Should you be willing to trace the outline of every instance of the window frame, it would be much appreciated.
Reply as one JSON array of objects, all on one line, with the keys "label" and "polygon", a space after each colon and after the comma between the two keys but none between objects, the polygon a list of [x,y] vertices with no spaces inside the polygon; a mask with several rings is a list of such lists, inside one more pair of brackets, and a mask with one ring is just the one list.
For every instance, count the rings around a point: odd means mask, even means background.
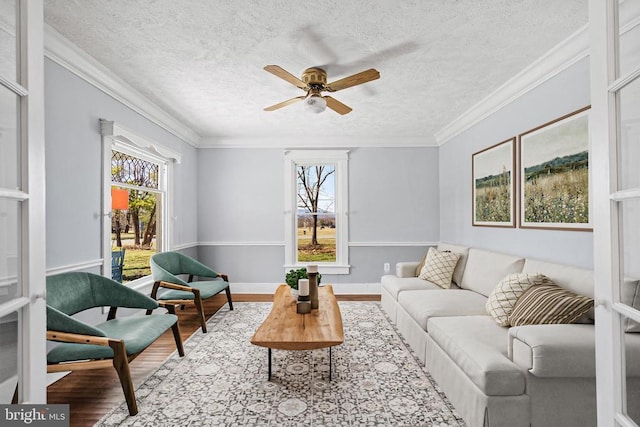
[{"label": "window frame", "polygon": [[[135,187],[112,181],[111,166],[112,151],[118,151],[159,165],[158,176],[158,189],[145,189],[143,190],[159,194],[161,207],[157,221],[161,232],[156,234],[157,253],[170,250],[171,244],[171,232],[169,219],[173,217],[172,194],[174,176],[173,169],[173,163],[180,163],[181,155],[153,141],[132,132],[120,125],[108,120],[100,119],[103,144],[103,167],[102,204],[103,218],[102,231],[103,263],[102,274],[111,279],[111,187],[132,188]],[[126,286],[136,289],[142,288],[152,282],[151,274],[126,283]]]},{"label": "window frame", "polygon": [[291,269],[302,268],[311,263],[297,263],[297,166],[311,166],[325,164],[335,165],[335,204],[336,238],[336,261],[331,263],[325,262],[313,262],[319,266],[319,271],[324,274],[350,274],[348,243],[348,170],[349,150],[289,150],[284,153],[285,194],[284,199],[285,243],[285,263],[284,267],[285,273]]}]

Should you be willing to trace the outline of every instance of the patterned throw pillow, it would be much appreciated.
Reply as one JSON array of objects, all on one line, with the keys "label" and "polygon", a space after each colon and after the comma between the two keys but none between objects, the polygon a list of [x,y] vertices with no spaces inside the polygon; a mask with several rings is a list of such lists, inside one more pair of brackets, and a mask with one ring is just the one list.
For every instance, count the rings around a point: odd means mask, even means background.
[{"label": "patterned throw pillow", "polygon": [[510,315],[519,297],[528,289],[532,286],[552,283],[550,279],[541,274],[515,273],[507,276],[501,280],[488,297],[486,304],[487,313],[501,326],[509,326],[508,316]]},{"label": "patterned throw pillow", "polygon": [[517,326],[537,324],[563,324],[574,323],[590,309],[594,306],[594,302],[592,298],[577,294],[553,284],[554,285],[545,285],[533,286],[523,293],[516,303],[511,314],[508,319],[511,326]]},{"label": "patterned throw pillow", "polygon": [[460,255],[452,252],[441,252],[431,246],[428,251],[424,267],[421,270],[419,278],[432,282],[443,288],[447,289],[451,287],[452,276]]}]

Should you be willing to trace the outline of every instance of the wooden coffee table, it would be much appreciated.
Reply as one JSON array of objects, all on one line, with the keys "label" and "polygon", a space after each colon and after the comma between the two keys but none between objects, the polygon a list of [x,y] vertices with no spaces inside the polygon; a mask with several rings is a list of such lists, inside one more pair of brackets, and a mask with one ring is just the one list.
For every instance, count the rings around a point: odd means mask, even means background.
[{"label": "wooden coffee table", "polygon": [[331,285],[319,286],[319,309],[313,310],[307,314],[297,314],[296,309],[296,298],[292,296],[288,285],[284,284],[278,287],[275,293],[271,312],[254,334],[251,340],[252,344],[268,348],[268,377],[271,378],[271,349],[294,350],[311,350],[329,347],[329,380],[332,376],[332,360],[331,347],[344,343],[344,337],[342,320],[340,310]]}]

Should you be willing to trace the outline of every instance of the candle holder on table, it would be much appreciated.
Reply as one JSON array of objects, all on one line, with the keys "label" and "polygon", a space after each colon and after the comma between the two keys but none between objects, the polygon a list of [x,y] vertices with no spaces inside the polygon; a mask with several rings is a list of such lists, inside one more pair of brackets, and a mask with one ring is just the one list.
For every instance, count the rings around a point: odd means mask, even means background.
[{"label": "candle holder on table", "polygon": [[318,265],[307,265],[307,273],[309,284],[309,293],[311,305],[311,309],[318,309],[319,305],[318,296]]},{"label": "candle holder on table", "polygon": [[297,313],[302,314],[306,314],[311,312],[311,308],[310,293],[310,281],[307,279],[298,279],[298,295],[296,307]]}]

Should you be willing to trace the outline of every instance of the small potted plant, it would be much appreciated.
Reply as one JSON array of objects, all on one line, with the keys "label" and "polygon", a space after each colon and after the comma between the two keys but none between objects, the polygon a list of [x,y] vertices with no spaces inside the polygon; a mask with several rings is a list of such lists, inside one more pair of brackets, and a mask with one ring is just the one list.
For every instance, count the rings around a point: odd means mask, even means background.
[{"label": "small potted plant", "polygon": [[[298,290],[298,279],[308,279],[307,271],[305,267],[299,269],[295,270],[290,270],[286,275],[285,282],[290,286],[292,290]],[[321,276],[319,273],[317,276],[318,286],[321,280]]]}]

